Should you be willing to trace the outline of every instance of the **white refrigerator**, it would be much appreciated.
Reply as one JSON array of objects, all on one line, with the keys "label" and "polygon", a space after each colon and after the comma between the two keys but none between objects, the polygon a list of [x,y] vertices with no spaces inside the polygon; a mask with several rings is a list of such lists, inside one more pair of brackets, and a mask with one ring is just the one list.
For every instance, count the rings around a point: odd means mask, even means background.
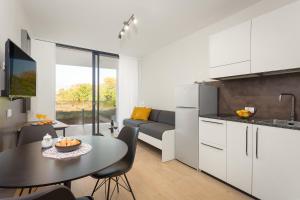
[{"label": "white refrigerator", "polygon": [[203,84],[190,84],[177,86],[175,92],[176,103],[175,126],[175,155],[176,159],[198,170],[199,161],[199,115],[212,114],[217,114],[218,108],[218,90],[216,87]]}]

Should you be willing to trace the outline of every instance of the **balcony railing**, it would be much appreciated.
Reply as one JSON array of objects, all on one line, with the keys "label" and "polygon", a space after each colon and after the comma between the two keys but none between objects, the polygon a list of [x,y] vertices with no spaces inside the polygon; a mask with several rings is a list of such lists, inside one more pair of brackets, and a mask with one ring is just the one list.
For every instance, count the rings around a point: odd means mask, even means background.
[{"label": "balcony railing", "polygon": [[[60,102],[56,102],[56,119],[65,123],[73,125],[74,124],[88,124],[92,123],[92,102],[90,101],[81,102],[69,101],[58,101]],[[100,102],[100,106],[99,117],[100,123],[105,123],[110,122],[112,118],[115,118],[116,112],[116,107],[108,105],[107,102]]]}]

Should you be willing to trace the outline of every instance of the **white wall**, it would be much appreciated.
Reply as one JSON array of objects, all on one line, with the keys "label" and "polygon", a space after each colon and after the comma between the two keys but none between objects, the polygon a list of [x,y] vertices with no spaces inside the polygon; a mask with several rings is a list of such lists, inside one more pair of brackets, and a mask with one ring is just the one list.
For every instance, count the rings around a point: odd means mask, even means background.
[{"label": "white wall", "polygon": [[159,109],[171,110],[175,110],[174,91],[175,87],[180,84],[191,83],[195,81],[208,81],[208,67],[209,63],[208,46],[208,39],[209,35],[234,25],[238,24],[272,10],[294,1],[295,0],[263,0],[263,1],[217,23],[196,32],[164,47],[142,58],[141,63],[140,94],[139,102],[143,102],[148,106]]},{"label": "white wall", "polygon": [[[4,89],[4,72],[2,69],[2,63],[4,62],[5,52],[5,43],[9,37],[13,41],[19,46],[21,46],[21,29],[26,29],[30,32],[30,27],[28,23],[27,18],[25,14],[20,6],[20,0],[0,0],[0,67],[0,90]],[[14,145],[14,140],[8,139],[7,140],[3,139],[5,130],[3,129],[8,126],[10,130],[12,126],[15,127],[26,120],[26,114],[22,114],[21,111],[22,105],[20,100],[13,101],[9,101],[7,97],[0,97],[0,150],[10,147]],[[6,116],[7,109],[12,109],[12,117],[8,118]],[[10,137],[9,135],[12,135],[9,130],[7,136]]]},{"label": "white wall", "polygon": [[35,117],[36,114],[45,114],[51,119],[55,119],[55,93],[56,79],[55,75],[56,71],[56,46],[54,43],[44,42],[45,41],[32,40],[31,45],[31,56],[36,60],[37,64],[37,80],[36,97],[31,97],[31,109],[28,113],[28,120],[33,121],[37,120]]},{"label": "white wall", "polygon": [[[5,42],[10,38],[15,43],[19,46],[21,46],[21,29],[25,29],[30,30],[29,24],[28,23],[27,18],[22,8],[21,8],[19,0],[0,0],[0,62],[1,66],[4,61],[5,47]],[[0,89],[4,89],[4,74],[3,70],[0,70]]]},{"label": "white wall", "polygon": [[131,113],[133,109],[138,103],[138,90],[139,84],[138,86],[139,81],[138,76],[139,78],[139,68],[138,61],[137,59],[133,57],[129,57],[124,55],[120,55],[119,63],[118,78],[118,103],[117,101],[118,109],[118,118],[119,128],[122,128],[124,119],[130,117]]}]

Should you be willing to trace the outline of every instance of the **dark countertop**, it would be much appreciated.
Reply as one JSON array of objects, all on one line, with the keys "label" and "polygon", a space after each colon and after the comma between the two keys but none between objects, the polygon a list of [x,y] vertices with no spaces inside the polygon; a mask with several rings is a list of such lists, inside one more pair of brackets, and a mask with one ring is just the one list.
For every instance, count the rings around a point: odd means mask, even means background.
[{"label": "dark countertop", "polygon": [[199,117],[215,119],[229,121],[244,123],[260,125],[275,127],[282,128],[298,130],[300,130],[300,127],[298,126],[291,126],[284,124],[277,124],[273,123],[273,119],[260,119],[258,118],[242,119],[236,116],[232,115],[221,115],[213,114],[209,114],[207,115],[200,115]]}]

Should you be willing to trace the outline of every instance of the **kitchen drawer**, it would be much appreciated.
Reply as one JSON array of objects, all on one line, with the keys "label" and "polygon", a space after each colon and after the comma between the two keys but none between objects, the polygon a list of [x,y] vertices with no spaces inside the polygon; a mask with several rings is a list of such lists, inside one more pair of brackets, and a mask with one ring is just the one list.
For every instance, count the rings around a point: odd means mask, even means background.
[{"label": "kitchen drawer", "polygon": [[213,119],[207,118],[201,118],[200,116],[199,121],[199,140],[215,146],[222,148],[226,147],[226,121]]},{"label": "kitchen drawer", "polygon": [[199,148],[199,169],[220,179],[224,181],[226,181],[226,149],[219,148],[205,143],[201,141]]}]

